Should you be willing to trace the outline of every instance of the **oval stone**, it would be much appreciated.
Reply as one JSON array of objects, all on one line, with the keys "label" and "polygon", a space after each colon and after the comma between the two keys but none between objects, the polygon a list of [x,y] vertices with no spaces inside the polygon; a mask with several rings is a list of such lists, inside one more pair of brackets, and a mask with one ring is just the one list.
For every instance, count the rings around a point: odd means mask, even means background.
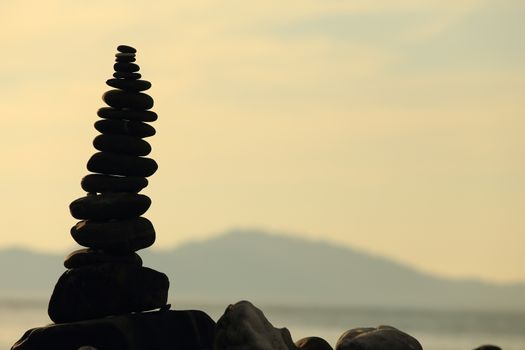
[{"label": "oval stone", "polygon": [[134,54],[138,51],[136,49],[130,46],[126,45],[119,45],[116,50],[122,53],[130,53]]},{"label": "oval stone", "polygon": [[152,97],[144,93],[132,92],[125,91],[119,90],[109,90],[103,94],[102,99],[110,106],[116,108],[127,108],[135,110],[147,110],[152,108],[154,104]]},{"label": "oval stone", "polygon": [[381,326],[374,328],[369,327],[352,329],[342,334],[338,340],[335,349],[338,350],[352,350],[356,349],[365,350],[380,350],[384,349],[395,350],[404,350],[408,349],[415,350],[424,350],[418,340],[408,334],[390,326]]},{"label": "oval stone", "polygon": [[134,80],[139,79],[143,76],[139,73],[133,72],[134,73],[119,72],[115,72],[114,74],[113,72],[113,77],[121,79],[125,79]]},{"label": "oval stone", "polygon": [[89,193],[125,192],[136,193],[140,191],[148,185],[148,180],[143,177],[129,177],[94,174],[90,174],[81,179],[81,185],[82,189]]},{"label": "oval stone", "polygon": [[130,73],[137,72],[141,69],[140,68],[137,64],[128,62],[116,62],[113,67],[115,71],[120,72]]},{"label": "oval stone", "polygon": [[327,341],[322,338],[318,337],[307,337],[299,340],[295,342],[295,345],[301,350],[333,350],[333,349]]},{"label": "oval stone", "polygon": [[98,195],[89,195],[78,199],[72,202],[69,207],[71,215],[77,219],[105,220],[114,219],[121,219],[138,217],[146,212],[151,204],[150,198],[144,195],[131,193],[106,193]]},{"label": "oval stone", "polygon": [[111,264],[107,263],[67,270],[58,280],[51,297],[48,308],[48,313],[51,319],[56,323],[72,322],[128,313],[145,311],[160,308],[166,305],[169,285],[167,275],[145,267],[140,267],[129,264]]},{"label": "oval stone", "polygon": [[122,220],[100,221],[85,220],[79,222],[71,228],[70,232],[72,237],[78,244],[95,249],[101,249],[105,251],[118,254],[129,253],[151,246],[155,240],[155,231],[151,222],[142,216],[137,218]]},{"label": "oval stone", "polygon": [[90,158],[87,164],[87,169],[92,172],[113,175],[129,176],[148,177],[154,174],[158,168],[157,164],[154,159],[143,157],[137,157],[105,152],[98,152]]},{"label": "oval stone", "polygon": [[130,56],[126,57],[118,57],[114,60],[117,62],[135,62],[136,60],[137,59],[133,56]]},{"label": "oval stone", "polygon": [[137,156],[144,156],[148,155],[151,151],[151,147],[149,143],[139,138],[133,137],[132,136],[113,134],[115,135],[106,135],[102,134],[97,136],[93,141],[93,145],[97,150],[107,152],[111,152],[115,153],[132,155]]},{"label": "oval stone", "polygon": [[136,80],[116,79],[110,79],[106,81],[106,84],[112,87],[123,90],[128,91],[136,92],[148,90],[151,86],[151,82],[144,80]]},{"label": "oval stone", "polygon": [[137,121],[151,122],[157,120],[158,116],[155,112],[151,111],[147,111],[125,110],[117,109],[109,107],[102,107],[97,111],[97,115],[102,118],[113,119],[123,119]]},{"label": "oval stone", "polygon": [[142,122],[137,121],[121,120],[109,120],[105,119],[97,121],[94,125],[95,129],[103,134],[114,135],[114,134],[121,135],[126,135],[131,136],[137,138],[143,138],[153,136],[157,131],[151,126]]},{"label": "oval stone", "polygon": [[139,255],[135,253],[121,254],[110,254],[103,251],[89,248],[75,250],[67,256],[64,261],[64,266],[67,268],[78,268],[83,266],[100,264],[105,263],[119,263],[132,264],[138,266],[142,266],[142,260]]}]

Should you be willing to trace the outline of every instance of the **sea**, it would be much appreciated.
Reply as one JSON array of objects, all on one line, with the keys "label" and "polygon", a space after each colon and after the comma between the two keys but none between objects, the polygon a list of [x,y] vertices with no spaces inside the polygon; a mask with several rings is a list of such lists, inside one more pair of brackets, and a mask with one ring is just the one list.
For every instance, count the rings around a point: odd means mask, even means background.
[{"label": "sea", "polygon": [[[408,333],[418,339],[425,350],[458,350],[473,349],[483,344],[492,344],[500,346],[504,350],[525,350],[525,312],[471,311],[437,310],[392,309],[364,307],[324,307],[269,304],[270,305],[257,305],[275,327],[285,327],[289,329],[295,341],[308,336],[318,336],[324,338],[334,347],[340,335],[347,330],[358,327],[389,325]],[[0,299],[0,349],[9,349],[23,334],[27,329],[45,325],[50,323],[47,313],[47,299]],[[217,321],[228,304],[188,301],[172,302],[172,309],[196,309],[204,311]]]}]

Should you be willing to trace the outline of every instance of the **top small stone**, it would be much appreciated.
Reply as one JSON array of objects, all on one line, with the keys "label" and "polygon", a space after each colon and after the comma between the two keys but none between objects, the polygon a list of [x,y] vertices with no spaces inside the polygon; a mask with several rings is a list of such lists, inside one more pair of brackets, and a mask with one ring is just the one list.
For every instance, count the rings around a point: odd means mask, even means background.
[{"label": "top small stone", "polygon": [[136,53],[137,51],[136,49],[130,46],[124,45],[119,45],[116,50],[122,53]]}]

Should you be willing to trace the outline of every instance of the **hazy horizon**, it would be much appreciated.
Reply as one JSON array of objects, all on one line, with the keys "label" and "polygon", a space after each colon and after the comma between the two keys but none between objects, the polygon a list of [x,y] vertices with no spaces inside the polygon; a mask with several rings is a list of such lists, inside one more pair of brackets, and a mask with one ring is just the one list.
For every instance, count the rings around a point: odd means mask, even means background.
[{"label": "hazy horizon", "polygon": [[98,1],[87,4],[60,0],[45,1],[27,0],[0,2],[2,60],[0,86],[4,133],[0,141],[3,168],[0,209],[4,216],[0,247],[21,246],[42,251],[66,251],[74,245],[68,229],[77,222],[68,213],[68,203],[84,195],[79,185],[92,152],[97,108],[104,106],[100,96],[109,89],[104,80],[110,78],[117,44],[135,45],[143,79],[153,82],[149,93],[155,100],[157,134],[149,139],[159,168],[143,192],[154,202],[146,215],[158,231],[154,250],[207,238],[234,227],[254,227],[352,247],[450,278],[465,276],[499,282],[525,281],[525,137],[525,44],[523,40],[525,3],[519,0],[281,1],[254,3],[231,0],[221,2],[159,1],[154,4],[141,0],[124,5]]}]

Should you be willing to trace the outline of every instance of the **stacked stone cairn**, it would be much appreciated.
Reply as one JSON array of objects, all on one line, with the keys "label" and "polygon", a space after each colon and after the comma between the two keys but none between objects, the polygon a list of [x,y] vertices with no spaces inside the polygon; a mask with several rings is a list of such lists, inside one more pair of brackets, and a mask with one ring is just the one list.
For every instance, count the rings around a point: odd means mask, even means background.
[{"label": "stacked stone cairn", "polygon": [[155,232],[152,223],[142,216],[150,207],[151,201],[149,197],[138,193],[149,184],[147,178],[155,173],[158,166],[154,160],[146,157],[151,151],[151,145],[143,139],[155,135],[155,128],[145,123],[157,120],[157,114],[150,110],[154,103],[153,98],[142,92],[151,88],[151,83],[140,79],[139,66],[135,63],[136,49],[121,44],[117,49],[114,78],[105,82],[113,89],[106,92],[102,98],[109,107],[100,108],[97,113],[100,118],[94,126],[101,134],[94,139],[93,144],[98,151],[88,160],[87,169],[93,173],[82,178],[81,186],[88,194],[70,203],[70,211],[73,217],[80,220],[71,230],[72,237],[79,244],[87,248],[75,251],[66,258],[64,264],[68,270],[62,275],[56,285],[49,304],[48,312],[51,319],[57,323],[77,321],[160,308],[166,306],[169,283],[167,275],[142,266],[142,261],[136,251],[151,246],[155,240]]}]

